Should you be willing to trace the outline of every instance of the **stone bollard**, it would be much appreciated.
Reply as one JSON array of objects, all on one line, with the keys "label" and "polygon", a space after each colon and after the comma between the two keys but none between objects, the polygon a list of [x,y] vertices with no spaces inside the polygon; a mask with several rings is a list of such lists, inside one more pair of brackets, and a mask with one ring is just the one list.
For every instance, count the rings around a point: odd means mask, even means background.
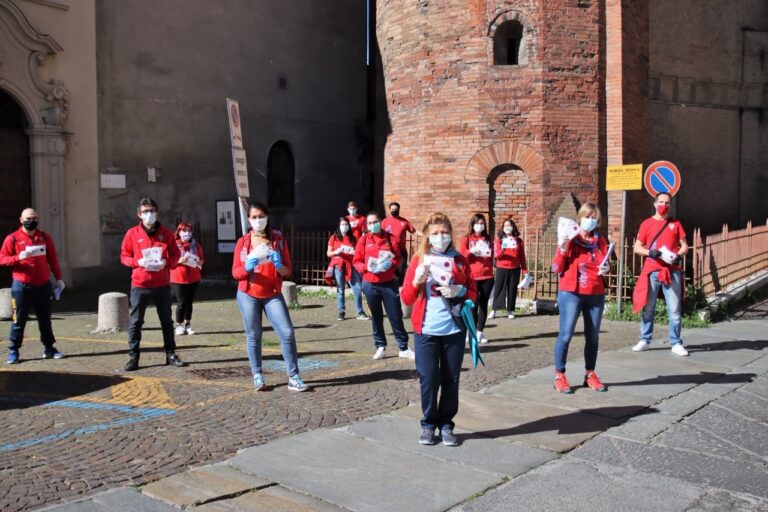
[{"label": "stone bollard", "polygon": [[12,320],[13,316],[13,311],[11,297],[11,288],[2,288],[0,291],[0,320]]},{"label": "stone bollard", "polygon": [[129,316],[129,300],[126,294],[118,292],[109,292],[99,296],[98,309],[98,322],[97,327],[94,333],[112,333],[122,331],[127,329]]},{"label": "stone bollard", "polygon": [[284,281],[282,284],[282,294],[286,303],[288,307],[292,307],[299,308],[300,306],[298,299],[298,291],[296,283],[288,281]]}]

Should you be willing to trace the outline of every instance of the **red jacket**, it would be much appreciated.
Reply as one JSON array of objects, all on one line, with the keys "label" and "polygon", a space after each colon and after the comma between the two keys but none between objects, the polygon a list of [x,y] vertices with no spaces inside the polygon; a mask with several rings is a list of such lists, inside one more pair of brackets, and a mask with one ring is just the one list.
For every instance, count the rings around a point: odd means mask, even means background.
[{"label": "red jacket", "polygon": [[[48,282],[52,271],[57,280],[61,280],[61,272],[54,243],[50,235],[39,230],[35,230],[31,235],[27,235],[21,226],[17,231],[7,236],[0,249],[0,265],[12,267],[12,280],[35,286],[39,286]],[[32,256],[20,261],[18,254],[30,245],[46,245],[46,255]]]},{"label": "red jacket", "polygon": [[[171,270],[170,279],[170,283],[185,284],[191,284],[201,281],[201,269],[197,267],[191,267],[185,264],[180,264]],[[201,246],[197,241],[193,239],[189,242],[183,242],[179,239],[175,239],[182,258],[187,253],[191,252],[197,255],[199,261],[199,265],[202,266],[204,262],[204,254]],[[192,246],[194,241],[194,248]]]},{"label": "red jacket", "polygon": [[395,236],[401,250],[405,250],[406,244],[406,234],[415,232],[414,226],[406,219],[402,217],[394,217],[390,215],[381,221],[381,229]]},{"label": "red jacket", "polygon": [[356,239],[356,240],[360,240],[363,233],[367,232],[367,228],[366,217],[358,214],[354,216],[348,215],[346,217],[350,224],[350,230]]},{"label": "red jacket", "polygon": [[580,234],[567,244],[565,254],[558,247],[552,263],[552,271],[560,275],[558,288],[562,291],[567,291],[584,295],[605,294],[605,285],[603,276],[597,276],[598,268],[607,253],[607,243],[596,231],[592,231],[596,238],[595,246],[591,249],[580,244],[584,242]]},{"label": "red jacket", "polygon": [[[249,232],[238,240],[233,257],[232,272],[233,278],[238,281],[238,289],[253,297],[265,299],[273,297],[282,292],[282,286],[283,278],[272,262],[268,260],[260,264],[251,272],[246,271],[245,264],[248,255],[251,251],[251,233]],[[283,266],[290,272],[291,268],[290,254],[286,243],[281,233],[277,230],[271,230],[271,245],[273,250],[280,252]]]},{"label": "red jacket", "polygon": [[[355,267],[361,275],[363,280],[374,283],[382,283],[390,281],[395,278],[395,270],[400,261],[400,249],[395,237],[382,230],[379,234],[365,233],[358,241],[353,261]],[[367,266],[369,258],[378,258],[380,251],[388,251],[394,254],[391,267],[387,270],[377,274],[369,272]]]},{"label": "red jacket", "polygon": [[[180,252],[176,244],[173,232],[161,225],[151,237],[144,229],[141,222],[127,231],[122,243],[120,261],[124,265],[132,269],[131,286],[141,288],[156,288],[170,285],[170,269],[177,267],[180,256]],[[137,264],[144,257],[142,250],[151,247],[162,247],[162,257],[166,262],[165,267],[159,271],[150,272]]]},{"label": "red jacket", "polygon": [[515,248],[506,248],[502,249],[502,240],[497,237],[494,243],[494,256],[496,259],[496,267],[504,269],[522,269],[522,274],[527,273],[527,267],[523,242],[520,237],[508,236],[504,235],[504,240],[512,240],[516,246]]},{"label": "red jacket", "polygon": [[[415,272],[419,264],[419,257],[415,256],[411,261],[407,269],[401,294],[402,301],[407,305],[413,305],[413,309],[411,315],[412,324],[415,332],[421,334],[424,317],[426,313],[427,297],[424,288],[424,283],[414,288],[413,283]],[[472,277],[467,259],[459,253],[454,258],[454,262],[450,284],[455,284],[462,285],[466,288],[466,292],[462,299],[469,299],[477,303],[477,289],[475,281]]]},{"label": "red jacket", "polygon": [[494,244],[480,235],[473,234],[468,236],[465,236],[460,239],[458,248],[461,253],[468,261],[472,277],[476,281],[491,279],[494,277],[493,272],[493,256],[477,256],[470,253],[470,248],[480,241],[486,240],[490,249]]},{"label": "red jacket", "polygon": [[[330,259],[329,269],[336,267],[342,269],[345,274],[346,281],[350,281],[352,277],[352,270],[354,253],[343,252],[333,256]],[[355,249],[355,245],[350,238],[349,235],[344,235],[341,240],[337,239],[335,235],[331,235],[328,242],[328,250],[334,251],[342,246]]]}]

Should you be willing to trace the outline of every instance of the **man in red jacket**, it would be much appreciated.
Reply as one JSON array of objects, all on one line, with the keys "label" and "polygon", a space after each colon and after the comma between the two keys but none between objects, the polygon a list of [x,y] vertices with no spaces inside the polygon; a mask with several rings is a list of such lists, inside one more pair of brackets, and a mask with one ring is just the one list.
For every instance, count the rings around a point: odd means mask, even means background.
[{"label": "man in red jacket", "polygon": [[21,228],[6,237],[0,249],[0,265],[12,267],[12,285],[11,289],[13,316],[10,332],[10,343],[7,364],[15,364],[19,362],[19,350],[23,342],[24,330],[30,310],[34,307],[40,332],[40,338],[44,346],[43,359],[60,359],[64,355],[54,347],[55,341],[51,323],[51,298],[53,291],[50,281],[50,274],[53,273],[57,281],[56,291],[57,297],[65,287],[62,277],[54,242],[50,236],[37,228],[39,220],[37,212],[31,208],[26,208],[20,215]]},{"label": "man in red jacket", "polygon": [[157,222],[158,205],[152,198],[142,198],[139,203],[137,212],[140,222],[126,232],[122,245],[120,260],[122,264],[132,269],[130,299],[130,317],[128,330],[129,342],[129,360],[124,367],[125,371],[135,371],[139,367],[141,332],[146,308],[150,300],[154,302],[161,325],[166,356],[166,364],[179,367],[187,365],[175,353],[174,327],[171,314],[170,269],[176,267],[181,256],[172,232]]},{"label": "man in red jacket", "polygon": [[400,204],[392,201],[389,205],[390,215],[381,222],[381,226],[383,230],[393,235],[398,242],[400,250],[400,261],[396,269],[396,277],[398,286],[402,286],[408,264],[408,255],[406,243],[406,237],[407,233],[415,233],[415,227],[405,218],[400,216]]}]

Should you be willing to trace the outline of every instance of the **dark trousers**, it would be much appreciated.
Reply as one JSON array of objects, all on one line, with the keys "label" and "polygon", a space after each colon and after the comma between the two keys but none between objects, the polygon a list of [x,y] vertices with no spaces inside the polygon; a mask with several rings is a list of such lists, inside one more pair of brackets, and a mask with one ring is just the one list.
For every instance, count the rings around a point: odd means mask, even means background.
[{"label": "dark trousers", "polygon": [[51,351],[55,343],[51,322],[51,304],[52,288],[50,282],[37,286],[30,285],[14,280],[11,289],[13,316],[9,336],[10,340],[9,349],[17,352],[23,344],[24,331],[30,311],[34,308],[40,332],[40,338],[47,351]]},{"label": "dark trousers", "polygon": [[171,283],[172,291],[177,301],[176,314],[176,323],[181,324],[185,322],[189,323],[192,317],[194,296],[196,292],[199,282],[189,284]]},{"label": "dark trousers", "polygon": [[406,250],[402,250],[400,257],[400,261],[397,268],[395,270],[395,274],[398,287],[401,287],[403,284],[408,264],[408,254]]},{"label": "dark trousers", "polygon": [[510,313],[514,312],[517,295],[517,287],[519,283],[521,272],[521,268],[511,269],[496,268],[493,305],[493,309],[505,309]]},{"label": "dark trousers", "polygon": [[408,335],[403,323],[403,315],[399,292],[395,279],[385,283],[373,283],[363,280],[362,289],[370,309],[374,341],[376,347],[386,347],[387,343],[383,323],[383,310],[385,310],[400,350],[405,350],[408,346]]},{"label": "dark trousers", "polygon": [[458,412],[459,402],[459,386],[460,374],[464,353],[466,331],[462,330],[457,333],[445,336],[435,336],[420,334],[414,334],[415,364],[419,376],[420,386],[422,411],[423,415],[421,421],[422,428],[454,428],[453,419]]},{"label": "dark trousers", "polygon": [[489,279],[479,280],[476,283],[478,292],[477,307],[472,310],[475,321],[476,327],[478,331],[483,331],[485,326],[486,321],[488,314],[488,305],[490,297],[494,284],[494,278]]},{"label": "dark trousers", "polygon": [[169,353],[174,352],[176,347],[175,343],[173,322],[171,314],[171,295],[169,286],[154,288],[148,288],[132,287],[130,293],[130,316],[128,329],[129,345],[129,356],[138,357],[140,353],[141,330],[144,320],[145,311],[150,301],[154,302],[161,325],[165,352]]}]

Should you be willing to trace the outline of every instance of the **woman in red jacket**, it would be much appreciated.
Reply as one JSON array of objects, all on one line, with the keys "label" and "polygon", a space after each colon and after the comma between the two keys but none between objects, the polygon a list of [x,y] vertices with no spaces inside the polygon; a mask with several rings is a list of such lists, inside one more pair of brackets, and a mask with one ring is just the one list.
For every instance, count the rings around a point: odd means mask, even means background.
[{"label": "woman in red jacket", "polygon": [[178,225],[174,234],[176,243],[181,255],[178,266],[172,269],[170,275],[170,280],[172,291],[177,300],[176,317],[177,326],[175,331],[175,335],[192,335],[196,332],[192,328],[191,323],[194,295],[201,279],[201,271],[204,260],[202,248],[193,237],[192,227],[190,223],[183,222]]},{"label": "woman in red jacket", "polygon": [[492,248],[492,242],[488,233],[486,220],[483,214],[477,213],[471,219],[467,235],[461,238],[459,245],[460,252],[468,261],[471,274],[476,283],[478,292],[477,307],[473,309],[473,313],[477,330],[477,337],[480,343],[488,343],[487,339],[483,332],[488,312],[488,304],[494,283]]},{"label": "woman in red jacket", "polygon": [[552,264],[552,271],[559,274],[559,282],[557,300],[560,318],[560,328],[555,347],[555,369],[556,373],[554,387],[558,392],[569,394],[573,392],[565,374],[568,349],[579,315],[583,315],[584,321],[585,344],[584,353],[586,374],[583,385],[597,391],[607,391],[605,387],[595,373],[600,326],[604,307],[605,295],[604,275],[610,271],[610,263],[602,264],[607,254],[607,246],[605,238],[599,235],[596,229],[601,217],[600,211],[594,203],[586,203],[579,210],[577,218],[580,228],[579,234],[569,241],[566,235],[558,241],[558,248]]},{"label": "woman in red jacket", "polygon": [[493,305],[489,318],[495,318],[495,310],[506,308],[508,318],[513,319],[517,296],[517,288],[522,274],[527,274],[527,269],[524,246],[518,229],[511,216],[503,222],[502,228],[499,232],[494,245],[494,256],[496,260],[496,272]]},{"label": "woman in red jacket", "polygon": [[435,443],[435,430],[439,429],[443,445],[458,446],[458,441],[453,432],[454,426],[453,419],[458,412],[460,371],[464,354],[466,328],[461,320],[454,317],[451,312],[451,306],[462,303],[467,299],[477,301],[477,290],[466,258],[454,249],[452,238],[452,224],[444,213],[434,213],[427,218],[423,227],[424,237],[417,253],[411,261],[407,271],[402,291],[402,299],[405,304],[414,305],[411,318],[415,334],[416,369],[419,374],[422,412],[420,444],[431,445]]},{"label": "woman in red jacket", "polygon": [[345,317],[345,289],[347,282],[352,289],[358,320],[369,320],[363,309],[360,285],[360,275],[353,266],[353,258],[357,239],[351,230],[350,221],[345,217],[341,217],[335,232],[330,236],[327,247],[327,255],[330,259],[329,271],[333,276],[333,281],[329,281],[329,285],[335,282],[337,289],[338,320],[342,321]]},{"label": "woman in red jacket", "polygon": [[281,350],[288,374],[288,389],[294,391],[304,391],[308,388],[299,375],[298,358],[294,329],[282,293],[282,282],[291,272],[290,256],[286,242],[279,231],[271,229],[269,225],[268,208],[262,203],[257,202],[250,205],[248,211],[248,219],[252,229],[238,240],[234,254],[232,269],[232,275],[238,282],[237,303],[241,313],[246,333],[247,352],[253,376],[254,388],[258,391],[264,389],[265,383],[262,371],[262,316],[265,312],[280,340]]}]

